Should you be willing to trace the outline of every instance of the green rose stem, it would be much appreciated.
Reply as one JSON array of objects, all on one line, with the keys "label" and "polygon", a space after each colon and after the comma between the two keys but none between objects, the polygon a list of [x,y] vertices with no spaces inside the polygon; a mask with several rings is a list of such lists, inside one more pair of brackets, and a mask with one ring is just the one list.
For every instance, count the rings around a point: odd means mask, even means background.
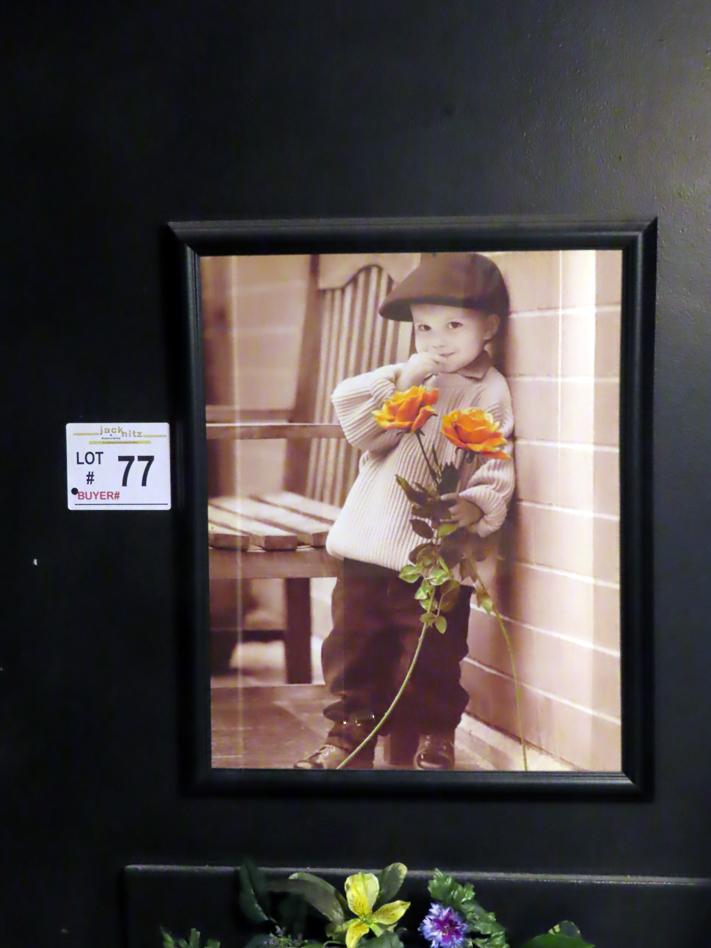
[{"label": "green rose stem", "polygon": [[526,743],[524,735],[521,707],[520,686],[515,664],[514,653],[510,637],[502,617],[494,601],[481,578],[477,572],[477,578],[484,596],[490,603],[507,648],[513,676],[517,722],[523,758],[524,771],[528,771]]},{"label": "green rose stem", "polygon": [[437,471],[437,477],[435,485],[436,489],[441,479],[443,471],[443,467],[441,463],[437,454],[436,449],[434,442],[433,441],[432,448],[432,453],[435,464]]},{"label": "green rose stem", "polygon": [[375,737],[387,720],[397,705],[412,675],[423,644],[428,627],[423,625],[408,669],[398,691],[389,706],[373,729],[364,739],[335,769],[342,769]]},{"label": "green rose stem", "polygon": [[422,438],[421,431],[419,430],[415,432],[416,437],[424,458],[429,472],[432,478],[435,489],[438,482],[437,476],[429,460],[421,439]]}]

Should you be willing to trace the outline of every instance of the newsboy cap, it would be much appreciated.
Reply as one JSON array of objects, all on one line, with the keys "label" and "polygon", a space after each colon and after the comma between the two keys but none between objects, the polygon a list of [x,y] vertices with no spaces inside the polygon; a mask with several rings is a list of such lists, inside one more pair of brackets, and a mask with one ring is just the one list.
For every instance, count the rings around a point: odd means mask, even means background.
[{"label": "newsboy cap", "polygon": [[487,313],[495,313],[504,318],[509,315],[509,296],[505,281],[498,267],[492,260],[478,253],[451,253],[423,254],[420,264],[397,285],[381,304],[379,311],[382,316],[389,319],[404,321],[412,319],[410,303],[430,303],[461,306],[481,310]]}]

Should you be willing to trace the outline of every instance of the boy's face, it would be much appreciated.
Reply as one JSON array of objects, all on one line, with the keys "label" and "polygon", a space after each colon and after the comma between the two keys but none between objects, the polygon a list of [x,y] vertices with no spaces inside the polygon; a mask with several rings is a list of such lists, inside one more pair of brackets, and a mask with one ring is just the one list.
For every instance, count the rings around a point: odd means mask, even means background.
[{"label": "boy's face", "polygon": [[411,304],[417,352],[431,355],[440,360],[439,372],[454,373],[467,366],[479,356],[488,340],[494,336],[498,328],[499,317],[494,314],[487,314],[475,309],[448,305],[424,303]]}]

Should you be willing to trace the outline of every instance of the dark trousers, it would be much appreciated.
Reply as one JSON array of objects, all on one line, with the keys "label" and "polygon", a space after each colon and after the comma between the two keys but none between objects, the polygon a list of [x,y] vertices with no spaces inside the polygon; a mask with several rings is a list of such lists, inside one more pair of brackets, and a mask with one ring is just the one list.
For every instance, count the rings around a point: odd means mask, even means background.
[{"label": "dark trousers", "polygon": [[[323,712],[334,724],[329,735],[344,747],[349,743],[344,722],[377,722],[389,705],[403,680],[415,649],[422,625],[420,620],[423,610],[414,597],[417,585],[403,582],[395,571],[346,559],[333,591],[332,606],[333,628],[322,646],[322,663],[325,682],[336,700]],[[467,636],[472,588],[462,586],[455,606],[447,615],[447,630],[443,635],[431,627],[427,632],[413,675],[396,708],[381,733],[406,725],[423,733],[452,730],[457,726],[468,701],[467,692],[460,686],[460,663],[467,653]]]}]

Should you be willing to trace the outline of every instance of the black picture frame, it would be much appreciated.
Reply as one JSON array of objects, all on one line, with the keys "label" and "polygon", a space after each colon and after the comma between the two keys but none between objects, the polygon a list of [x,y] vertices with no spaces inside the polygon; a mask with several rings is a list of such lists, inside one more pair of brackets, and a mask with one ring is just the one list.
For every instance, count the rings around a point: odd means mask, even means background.
[{"label": "black picture frame", "polygon": [[[180,306],[180,320],[174,327],[181,344],[176,379],[176,504],[182,521],[179,542],[185,604],[185,637],[181,673],[187,703],[181,708],[182,777],[189,790],[199,794],[230,794],[259,791],[273,794],[395,792],[428,795],[434,790],[481,796],[648,796],[653,792],[652,741],[652,617],[652,402],[657,220],[585,221],[562,218],[467,218],[202,221],[168,223],[167,296]],[[209,610],[205,416],[205,405],[200,318],[200,258],[205,255],[334,253],[479,250],[571,250],[576,249],[621,250],[623,263],[620,383],[620,573],[622,717],[622,767],[620,772],[466,772],[222,770],[211,767],[208,623]]]}]

